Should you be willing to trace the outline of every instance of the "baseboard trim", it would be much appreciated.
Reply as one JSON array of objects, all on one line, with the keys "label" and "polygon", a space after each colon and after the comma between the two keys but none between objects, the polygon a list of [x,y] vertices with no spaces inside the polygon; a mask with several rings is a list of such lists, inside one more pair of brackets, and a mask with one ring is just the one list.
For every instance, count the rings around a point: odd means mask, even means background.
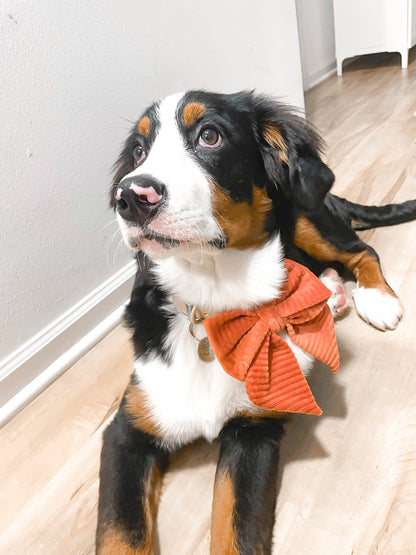
[{"label": "baseboard trim", "polygon": [[336,73],[336,62],[334,62],[309,77],[307,87],[304,92],[308,91],[322,82],[335,73]]},{"label": "baseboard trim", "polygon": [[0,426],[20,410],[120,322],[124,305],[130,295],[137,262],[132,261],[94,290],[61,316],[0,363]]}]

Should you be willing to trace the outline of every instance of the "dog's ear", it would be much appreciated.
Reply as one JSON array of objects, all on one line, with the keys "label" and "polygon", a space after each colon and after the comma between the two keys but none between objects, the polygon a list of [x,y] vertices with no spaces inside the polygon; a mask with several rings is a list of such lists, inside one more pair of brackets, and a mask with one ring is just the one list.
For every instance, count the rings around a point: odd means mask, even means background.
[{"label": "dog's ear", "polygon": [[319,209],[323,202],[326,195],[332,186],[334,181],[334,174],[330,169],[313,150],[306,148],[297,152],[293,158],[293,164],[289,160],[289,179],[293,197],[297,205],[301,208],[307,211],[313,211]]},{"label": "dog's ear", "polygon": [[308,211],[316,210],[321,206],[325,196],[330,189],[334,181],[334,174],[321,159],[320,154],[322,147],[322,141],[313,126],[285,105],[261,96],[255,100],[257,118],[256,123],[257,138],[263,159],[268,181],[283,195],[291,197],[296,206]]}]

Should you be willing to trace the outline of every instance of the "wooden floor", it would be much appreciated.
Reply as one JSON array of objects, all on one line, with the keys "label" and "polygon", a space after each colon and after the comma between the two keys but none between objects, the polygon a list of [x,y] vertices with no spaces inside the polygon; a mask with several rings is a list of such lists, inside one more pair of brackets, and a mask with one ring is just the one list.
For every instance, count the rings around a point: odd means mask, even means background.
[{"label": "wooden floor", "polygon": [[[283,445],[280,495],[277,502],[274,554],[289,555],[416,554],[416,222],[363,233],[363,237],[379,252],[387,279],[401,298],[407,314],[396,331],[383,333],[364,324],[352,310],[337,326],[341,357],[341,369],[336,376],[317,364],[311,386],[324,413],[323,417],[297,416],[289,427]],[[133,365],[126,330],[117,328],[0,431],[0,554],[92,554],[97,502],[97,477],[102,429],[117,406]],[[381,203],[416,198],[416,57],[413,51],[408,71],[400,70],[399,56],[391,55],[378,67],[371,56],[349,66],[342,78],[332,77],[307,94],[307,113],[328,141],[328,160],[337,177],[335,192],[362,203]],[[208,552],[210,509],[217,448],[201,442],[183,452],[167,477],[158,523],[161,555],[204,554]]]}]

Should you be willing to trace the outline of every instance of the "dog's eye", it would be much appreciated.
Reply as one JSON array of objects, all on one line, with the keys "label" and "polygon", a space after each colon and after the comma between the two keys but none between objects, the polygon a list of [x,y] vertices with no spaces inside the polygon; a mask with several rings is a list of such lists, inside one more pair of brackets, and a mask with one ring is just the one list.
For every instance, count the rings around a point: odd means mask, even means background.
[{"label": "dog's eye", "polygon": [[141,145],[137,145],[134,149],[133,151],[133,155],[136,166],[143,162],[146,156],[145,150],[144,149]]},{"label": "dog's eye", "polygon": [[211,148],[218,147],[222,142],[222,138],[220,134],[214,129],[210,128],[206,128],[202,130],[199,136],[198,144],[201,146]]}]

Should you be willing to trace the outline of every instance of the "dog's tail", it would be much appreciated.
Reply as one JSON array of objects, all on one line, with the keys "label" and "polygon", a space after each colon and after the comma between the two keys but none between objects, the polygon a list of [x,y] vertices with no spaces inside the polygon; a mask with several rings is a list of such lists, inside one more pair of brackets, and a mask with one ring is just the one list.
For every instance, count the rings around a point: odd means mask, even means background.
[{"label": "dog's tail", "polygon": [[359,231],[378,227],[394,225],[414,220],[416,219],[416,199],[406,201],[401,203],[378,206],[370,206],[358,204],[348,201],[335,195],[329,194],[325,200],[329,205],[330,209],[334,211],[344,219],[348,219],[354,230]]}]

